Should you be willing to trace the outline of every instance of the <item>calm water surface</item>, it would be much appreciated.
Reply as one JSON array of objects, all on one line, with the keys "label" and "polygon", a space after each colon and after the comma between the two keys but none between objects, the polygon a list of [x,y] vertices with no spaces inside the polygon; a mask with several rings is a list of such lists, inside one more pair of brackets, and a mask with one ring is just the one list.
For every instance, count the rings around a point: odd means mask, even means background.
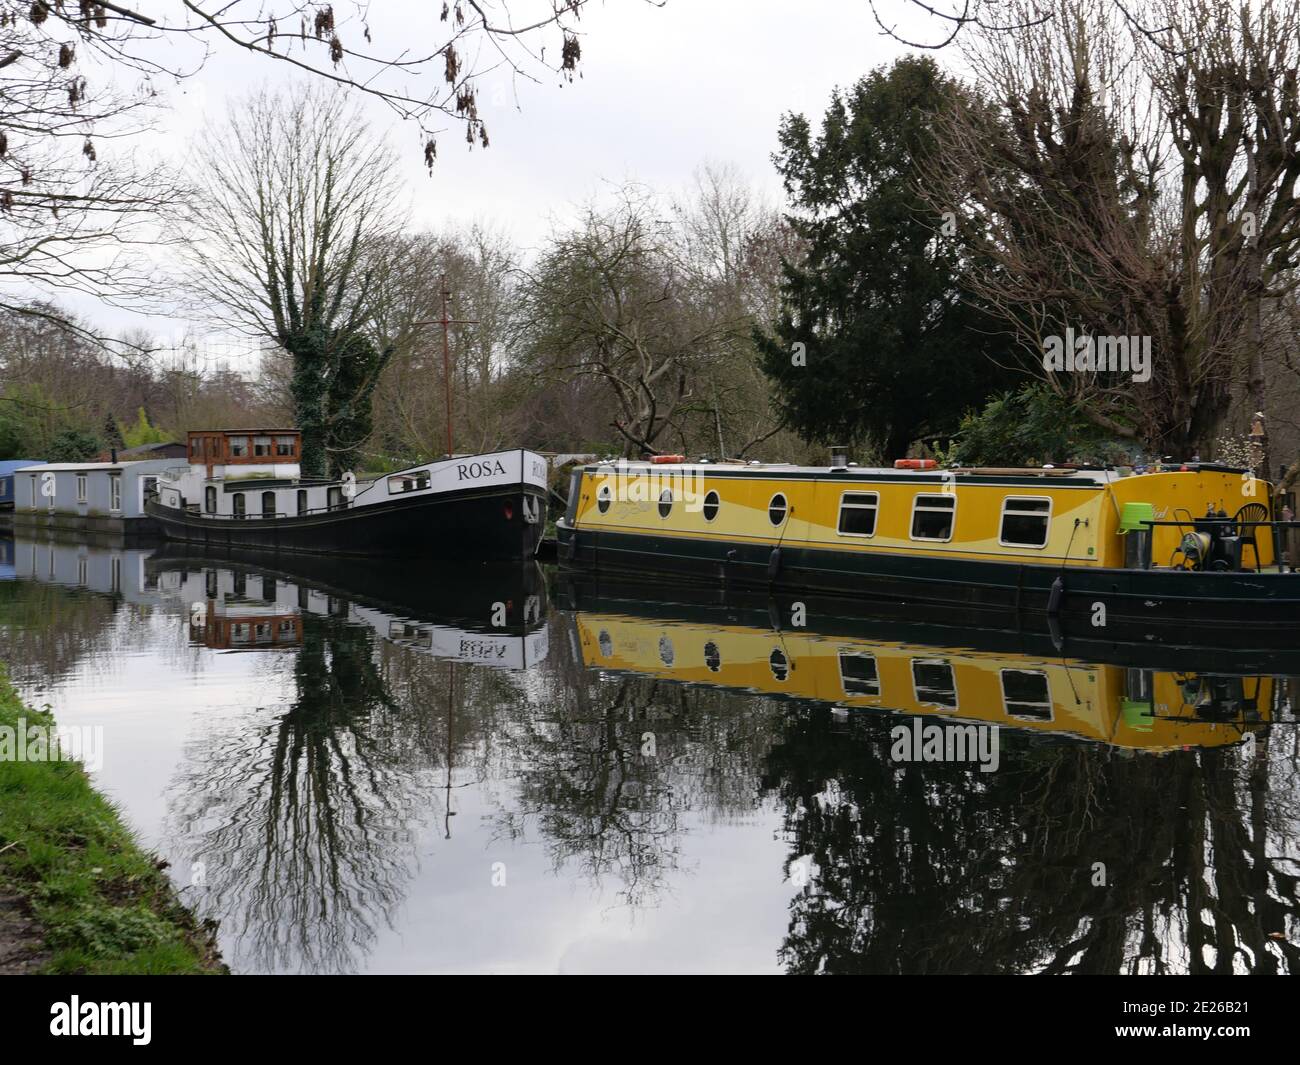
[{"label": "calm water surface", "polygon": [[[162,854],[183,897],[220,924],[224,957],[237,972],[1188,972],[1294,972],[1300,965],[1300,791],[1291,663],[1123,653],[1088,662],[1010,637],[811,615],[794,625],[787,604],[681,603],[671,591],[575,587],[535,568],[454,570],[325,559],[225,558],[0,536],[0,655],[29,703],[50,705],[62,725],[102,727],[103,763],[93,774],[146,844]],[[987,745],[925,761],[926,726],[968,723]]]}]

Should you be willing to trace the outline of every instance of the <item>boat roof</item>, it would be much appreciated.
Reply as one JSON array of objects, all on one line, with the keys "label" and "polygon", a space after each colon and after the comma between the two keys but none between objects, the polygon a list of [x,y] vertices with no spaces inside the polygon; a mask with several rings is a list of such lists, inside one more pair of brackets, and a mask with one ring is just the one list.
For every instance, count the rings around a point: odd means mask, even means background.
[{"label": "boat roof", "polygon": [[11,471],[15,473],[28,472],[76,472],[121,470],[137,466],[162,468],[175,464],[175,459],[154,459],[152,460],[143,460],[111,462],[79,462],[38,464],[19,468]]},{"label": "boat roof", "polygon": [[[1077,486],[1103,486],[1128,477],[1157,471],[1156,467],[1084,467],[1062,466],[1023,467],[933,467],[928,469],[860,466],[803,466],[791,463],[733,462],[708,462],[654,463],[646,461],[608,460],[582,467],[592,473],[627,471],[736,477],[749,476],[761,477],[786,476],[793,479],[876,480],[908,480],[926,483],[943,482],[952,477],[970,483],[1065,483]],[[1223,472],[1237,474],[1248,472],[1240,468],[1214,463],[1160,464],[1157,472]]]}]

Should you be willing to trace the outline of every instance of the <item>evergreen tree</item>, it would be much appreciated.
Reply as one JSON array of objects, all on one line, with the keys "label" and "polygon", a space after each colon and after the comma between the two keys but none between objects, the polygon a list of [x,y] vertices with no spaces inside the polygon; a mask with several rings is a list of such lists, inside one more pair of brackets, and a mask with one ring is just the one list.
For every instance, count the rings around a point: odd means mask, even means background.
[{"label": "evergreen tree", "polygon": [[871,442],[891,458],[902,456],[917,438],[951,435],[964,412],[1010,384],[1010,373],[988,357],[1001,346],[994,323],[962,287],[963,264],[953,221],[935,216],[916,187],[916,176],[935,150],[934,117],[960,89],[927,58],[905,58],[864,78],[845,93],[836,91],[815,138],[806,116],[785,116],[776,163],[795,210],[789,219],[808,250],[802,263],[784,263],[783,308],[773,335],[760,337],[764,369],[776,384],[786,423],[806,438],[827,443]]}]

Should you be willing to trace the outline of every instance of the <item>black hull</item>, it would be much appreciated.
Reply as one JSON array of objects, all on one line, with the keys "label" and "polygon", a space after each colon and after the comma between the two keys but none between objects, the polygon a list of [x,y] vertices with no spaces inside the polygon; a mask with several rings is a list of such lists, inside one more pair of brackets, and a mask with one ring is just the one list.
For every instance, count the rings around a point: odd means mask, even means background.
[{"label": "black hull", "polygon": [[169,542],[145,560],[146,571],[152,574],[221,568],[261,576],[269,576],[408,619],[494,635],[525,635],[544,626],[548,607],[546,582],[537,563],[530,560],[452,569],[433,560],[393,562],[384,559],[358,558],[341,565],[325,555],[273,552]]},{"label": "black hull", "polygon": [[540,489],[514,485],[383,503],[295,517],[229,519],[182,512],[152,502],[147,509],[168,539],[213,547],[396,558],[435,558],[468,562],[513,561],[533,558],[544,527],[542,522],[529,523],[524,518],[526,496],[536,501],[536,513],[546,515],[546,498]]},{"label": "black hull", "polygon": [[611,573],[652,575],[661,581],[666,574],[734,588],[819,596],[850,601],[867,610],[874,604],[904,605],[915,614],[940,612],[958,626],[1005,628],[1010,617],[1019,631],[1027,629],[1099,644],[1160,642],[1186,647],[1294,650],[1300,643],[1300,574],[1209,573],[1073,568],[903,556],[885,552],[852,552],[715,541],[574,530],[558,526],[560,566]]}]

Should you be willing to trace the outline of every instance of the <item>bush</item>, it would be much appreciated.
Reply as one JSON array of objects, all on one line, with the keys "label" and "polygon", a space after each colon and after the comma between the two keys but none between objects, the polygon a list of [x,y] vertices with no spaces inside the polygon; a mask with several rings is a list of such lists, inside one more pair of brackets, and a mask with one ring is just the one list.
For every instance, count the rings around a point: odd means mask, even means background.
[{"label": "bush", "polygon": [[967,413],[962,420],[955,442],[947,457],[952,465],[975,466],[1037,466],[1047,464],[1099,464],[1132,462],[1138,445],[1110,436],[1082,415],[1074,405],[1042,384],[1033,384],[1013,393],[1006,393],[990,401],[981,411]]},{"label": "bush", "polygon": [[80,462],[88,460],[104,449],[103,441],[94,434],[82,429],[63,429],[52,437],[47,453],[47,461],[52,463],[61,462]]}]

